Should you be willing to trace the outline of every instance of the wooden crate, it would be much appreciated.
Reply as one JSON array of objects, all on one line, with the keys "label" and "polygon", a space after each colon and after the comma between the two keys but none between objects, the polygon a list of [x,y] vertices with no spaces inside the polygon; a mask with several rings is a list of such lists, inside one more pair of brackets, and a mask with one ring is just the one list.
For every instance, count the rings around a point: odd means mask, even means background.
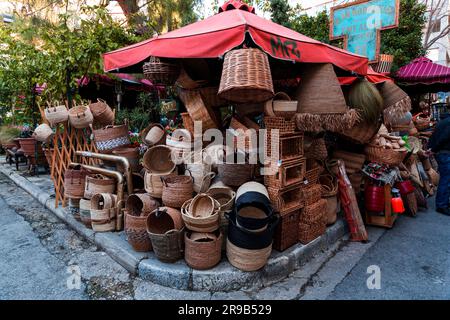
[{"label": "wooden crate", "polygon": [[385,197],[385,209],[382,215],[377,214],[366,210],[365,215],[365,222],[367,225],[380,226],[378,227],[392,228],[394,223],[397,218],[397,214],[392,212],[391,203],[392,196],[391,195],[391,185],[384,185]]}]

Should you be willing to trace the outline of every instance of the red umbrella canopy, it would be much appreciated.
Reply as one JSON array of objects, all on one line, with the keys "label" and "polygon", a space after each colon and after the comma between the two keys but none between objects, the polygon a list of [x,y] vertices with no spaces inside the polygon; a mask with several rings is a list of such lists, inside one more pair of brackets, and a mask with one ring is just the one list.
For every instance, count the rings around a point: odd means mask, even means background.
[{"label": "red umbrella canopy", "polygon": [[367,73],[368,58],[340,49],[320,42],[258,16],[253,13],[255,9],[237,0],[233,0],[224,4],[221,8],[221,12],[204,20],[189,25],[179,29],[103,55],[105,72],[115,71],[138,64],[152,56],[170,58],[216,58],[222,56],[228,51],[243,44],[247,33],[258,47],[275,58],[305,63],[331,63],[344,70],[351,71],[363,75]]},{"label": "red umbrella canopy", "polygon": [[445,66],[434,63],[429,59],[425,57],[420,57],[415,59],[410,63],[400,68],[397,72],[396,76],[396,80],[408,84],[425,84],[446,83],[450,83],[450,68]]}]

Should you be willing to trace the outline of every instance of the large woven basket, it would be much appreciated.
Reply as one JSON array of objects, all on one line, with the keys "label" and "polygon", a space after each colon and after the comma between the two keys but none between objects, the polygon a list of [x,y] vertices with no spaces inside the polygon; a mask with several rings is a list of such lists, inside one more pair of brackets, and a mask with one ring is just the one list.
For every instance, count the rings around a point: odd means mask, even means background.
[{"label": "large woven basket", "polygon": [[112,153],[112,151],[128,145],[130,144],[128,129],[128,125],[126,124],[116,126],[110,125],[103,128],[99,129],[93,131],[94,136],[94,140],[97,148],[100,153]]},{"label": "large woven basket", "polygon": [[253,180],[254,176],[255,166],[251,164],[243,163],[245,164],[236,164],[222,163],[218,165],[218,173],[221,180],[225,185],[233,187],[238,187],[247,182]]},{"label": "large woven basket", "polygon": [[298,159],[300,160],[284,161],[280,165],[277,163],[270,163],[271,167],[273,165],[276,170],[272,176],[268,174],[264,175],[264,183],[267,187],[278,188],[282,188],[290,186],[296,184],[303,181],[305,177],[306,171],[306,164],[305,159]]},{"label": "large woven basket", "polygon": [[320,199],[320,197],[319,196],[319,200],[304,207],[300,216],[300,223],[311,224],[321,221],[325,224],[327,218],[326,214],[327,202],[325,199]]},{"label": "large woven basket", "polygon": [[302,192],[303,184],[299,183],[301,184],[294,185],[283,189],[267,188],[272,205],[274,209],[278,212],[283,213],[291,211],[302,208],[304,205],[303,194]]},{"label": "large woven basket", "polygon": [[56,124],[64,122],[68,120],[68,118],[69,114],[66,106],[64,105],[59,105],[61,106],[49,107],[44,109],[44,113],[45,117],[50,124],[52,126],[57,125]]},{"label": "large woven basket", "polygon": [[233,207],[236,194],[231,188],[224,186],[223,187],[217,186],[213,186],[212,188],[211,186],[207,192],[208,196],[209,195],[220,203],[220,211],[223,212],[231,210]]},{"label": "large woven basket", "polygon": [[365,144],[369,142],[377,133],[381,125],[381,122],[375,123],[358,122],[358,123],[351,128],[352,129],[347,129],[339,133],[343,136],[348,140],[360,144]]},{"label": "large woven basket", "polygon": [[308,206],[317,202],[321,199],[321,185],[318,183],[310,183],[302,189],[304,204],[305,202],[305,206]]},{"label": "large woven basket", "polygon": [[87,172],[83,169],[75,168],[73,169],[66,169],[64,176],[64,195],[69,198],[77,199],[81,199],[84,195],[85,183]]},{"label": "large woven basket", "polygon": [[68,113],[69,123],[70,121],[71,126],[78,129],[87,128],[93,123],[93,115],[88,106],[76,106],[72,108],[71,108]]},{"label": "large woven basket", "polygon": [[151,56],[148,63],[144,63],[143,70],[144,76],[155,84],[173,85],[177,79],[180,73],[180,67],[178,64],[163,60],[157,57]]},{"label": "large woven basket", "polygon": [[153,174],[168,174],[175,170],[176,164],[172,160],[172,151],[170,147],[162,145],[158,145],[148,149],[144,155],[143,160],[143,165],[145,169],[149,172]]},{"label": "large woven basket", "polygon": [[227,239],[226,247],[226,251],[227,257],[230,263],[235,267],[243,271],[255,271],[260,269],[265,266],[270,255],[272,251],[272,244],[266,248],[254,250],[240,248],[232,243]]},{"label": "large woven basket", "polygon": [[247,49],[239,49],[230,51],[225,55],[218,95],[222,98],[230,101],[244,103],[252,103],[263,102],[273,97],[274,92],[270,67],[267,54],[258,49],[249,48]]},{"label": "large woven basket", "polygon": [[84,198],[91,199],[95,194],[100,193],[115,193],[116,184],[114,179],[98,174],[95,175],[87,176],[85,185],[84,194]]},{"label": "large woven basket", "polygon": [[191,209],[192,199],[188,199],[182,206],[181,211],[183,220],[187,228],[190,230],[198,232],[211,232],[215,231],[219,229],[220,217],[219,212],[220,208],[220,204],[215,199],[214,202],[213,212],[208,215],[201,215],[202,213],[200,212],[201,208]]},{"label": "large woven basket", "polygon": [[282,251],[290,247],[298,242],[298,231],[299,217],[301,210],[297,209],[290,212],[286,212],[286,213],[280,216],[280,221],[275,230],[273,248],[279,251]]},{"label": "large woven basket", "polygon": [[152,246],[150,238],[147,232],[146,227],[147,216],[139,216],[131,215],[127,212],[125,215],[125,233],[127,237],[127,241],[128,241],[135,251],[142,252],[152,251]]},{"label": "large woven basket", "polygon": [[185,259],[187,264],[194,269],[203,270],[212,268],[220,262],[223,237],[221,232],[218,231],[214,233],[206,233],[186,232],[184,241],[185,243]]},{"label": "large woven basket", "polygon": [[92,113],[94,118],[94,122],[101,125],[110,125],[114,123],[115,117],[114,112],[104,100],[98,98],[97,102],[89,104],[89,109],[90,109]]},{"label": "large woven basket", "polygon": [[91,218],[92,228],[94,231],[101,232],[113,231],[116,229],[117,209],[117,199],[116,195],[111,194],[107,193],[101,193],[93,196],[91,200]]},{"label": "large woven basket", "polygon": [[[139,163],[139,147],[128,147],[124,146],[116,149],[112,151],[112,154],[117,156],[121,156],[127,158],[129,164],[132,172],[134,173],[139,172],[142,168],[140,164]],[[121,163],[117,163],[117,168],[120,172],[124,172],[126,170],[125,169]]]},{"label": "large woven basket", "polygon": [[194,192],[193,187],[193,181],[192,177],[186,176],[167,176],[169,177],[162,178],[163,182],[162,200],[163,204],[169,207],[177,208],[181,208],[183,204],[186,201],[192,198]]},{"label": "large woven basket", "polygon": [[326,223],[323,223],[325,222],[319,220],[315,223],[311,224],[300,223],[299,226],[299,233],[298,231],[299,238],[299,242],[303,244],[306,244],[312,241],[320,236],[325,233],[326,229]]},{"label": "large woven basket", "polygon": [[184,223],[181,217],[181,212],[174,208],[165,207],[161,207],[151,212],[147,217],[147,231],[152,233],[159,234],[163,234],[173,229],[180,230],[184,227]]},{"label": "large woven basket", "polygon": [[193,90],[180,90],[179,95],[185,106],[187,111],[191,117],[192,121],[202,121],[202,132],[203,132],[209,129],[213,129],[218,127],[218,122],[213,111],[210,107],[205,104],[199,91]]},{"label": "large woven basket", "polygon": [[142,193],[144,194],[133,194],[129,195],[126,201],[125,207],[129,215],[136,216],[144,216],[158,208],[160,204],[157,200],[153,198],[148,194]]},{"label": "large woven basket", "polygon": [[367,144],[365,148],[365,152],[367,159],[373,162],[382,163],[392,166],[397,166],[402,163],[408,153],[405,150],[404,152],[394,151],[397,149],[385,149],[382,147],[371,144]]}]

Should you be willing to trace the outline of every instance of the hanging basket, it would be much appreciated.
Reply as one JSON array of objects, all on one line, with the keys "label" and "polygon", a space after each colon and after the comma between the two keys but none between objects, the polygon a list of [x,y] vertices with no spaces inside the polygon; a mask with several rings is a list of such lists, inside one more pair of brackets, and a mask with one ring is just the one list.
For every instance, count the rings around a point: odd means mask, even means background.
[{"label": "hanging basket", "polygon": [[144,76],[154,84],[173,85],[176,81],[180,73],[180,67],[178,64],[163,60],[157,57],[151,56],[148,62],[143,64],[143,72]]},{"label": "hanging basket", "polygon": [[45,124],[40,124],[34,131],[32,137],[33,135],[34,139],[40,142],[44,142],[44,143],[48,142],[53,135],[54,134],[53,131],[50,126],[44,123]]},{"label": "hanging basket", "polygon": [[44,109],[44,113],[46,120],[51,124],[49,125],[54,126],[57,124],[65,122],[68,120],[69,113],[66,106],[65,105],[62,105],[53,107],[49,106],[49,107]]},{"label": "hanging basket", "polygon": [[218,126],[218,122],[212,109],[205,104],[201,96],[200,92],[193,90],[180,90],[179,95],[185,106],[187,111],[191,117],[192,121],[202,121],[202,132],[203,132],[209,129],[216,129]]},{"label": "hanging basket", "polygon": [[114,179],[104,176],[100,174],[95,174],[97,175],[87,176],[86,179],[84,194],[84,198],[91,199],[95,194],[102,193],[114,193],[116,188],[116,183]]},{"label": "hanging basket", "polygon": [[117,196],[112,194],[106,193],[101,193],[93,196],[91,200],[91,217],[92,229],[97,232],[102,232],[113,231],[116,229],[117,209]]},{"label": "hanging basket", "polygon": [[371,144],[367,144],[365,148],[365,152],[367,159],[373,162],[382,163],[392,166],[397,166],[402,163],[405,158],[407,154],[407,151],[394,151],[398,149],[385,149],[382,147]]},{"label": "hanging basket", "polygon": [[64,176],[64,195],[69,198],[78,199],[83,198],[84,194],[85,187],[85,183],[87,172],[83,169],[78,167],[73,169],[66,169]]},{"label": "hanging basket", "polygon": [[194,190],[193,189],[193,181],[192,177],[186,176],[169,176],[161,179],[163,180],[162,203],[166,206],[177,208],[181,208],[184,202],[192,198]]},{"label": "hanging basket", "polygon": [[166,133],[164,128],[161,124],[157,123],[153,123],[148,126],[142,131],[141,130],[140,137],[141,139],[144,144],[150,147],[158,145],[163,144],[165,143],[165,139]]},{"label": "hanging basket", "polygon": [[273,97],[274,92],[270,67],[267,54],[258,49],[250,48],[246,49],[238,49],[230,51],[225,55],[221,79],[218,94],[220,97],[229,101],[240,103],[252,103],[263,102]]},{"label": "hanging basket", "polygon": [[126,236],[128,241],[135,251],[140,252],[147,252],[152,250],[152,246],[150,238],[147,232],[146,227],[147,216],[140,216],[132,215],[127,212],[125,215],[125,225],[124,227]]},{"label": "hanging basket", "polygon": [[219,263],[221,258],[221,252],[223,237],[221,232],[217,231],[214,233],[205,233],[189,232],[189,231],[185,233],[185,259],[187,264],[194,269],[201,270],[210,269]]},{"label": "hanging basket", "polygon": [[297,112],[298,101],[291,101],[290,97],[286,93],[282,92],[279,92],[274,95],[273,99],[266,101],[264,107],[264,112],[266,116],[273,117],[281,117],[289,121]]},{"label": "hanging basket", "polygon": [[127,124],[125,124],[116,126],[110,125],[100,129],[93,130],[94,140],[97,148],[100,153],[112,153],[112,151],[120,148],[126,146],[130,145],[130,142]]},{"label": "hanging basket", "polygon": [[93,116],[88,106],[75,106],[69,110],[69,121],[72,127],[79,129],[88,128],[93,122]]},{"label": "hanging basket", "polygon": [[115,117],[114,112],[104,100],[98,98],[96,103],[91,103],[89,106],[94,118],[94,122],[100,125],[110,125],[114,123]]}]

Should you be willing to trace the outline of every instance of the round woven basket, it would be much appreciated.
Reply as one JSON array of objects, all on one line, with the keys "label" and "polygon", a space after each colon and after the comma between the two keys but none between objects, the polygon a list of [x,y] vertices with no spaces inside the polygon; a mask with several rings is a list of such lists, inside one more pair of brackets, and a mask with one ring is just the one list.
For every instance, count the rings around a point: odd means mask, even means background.
[{"label": "round woven basket", "polygon": [[93,123],[93,115],[88,106],[77,106],[72,108],[71,108],[68,113],[69,123],[70,121],[71,126],[78,129],[87,128]]},{"label": "round woven basket", "polygon": [[219,202],[220,206],[220,211],[223,212],[230,210],[233,208],[234,202],[236,195],[236,194],[231,188],[227,187],[211,187],[206,193]]},{"label": "round woven basket", "polygon": [[127,242],[128,241],[135,251],[142,252],[147,252],[152,250],[152,246],[150,238],[147,232],[146,227],[147,216],[139,216],[131,215],[127,212],[125,215],[125,225],[124,227],[127,238]]},{"label": "round woven basket", "polygon": [[227,257],[230,263],[235,267],[243,271],[255,271],[260,269],[265,266],[270,255],[272,251],[272,244],[266,248],[254,250],[245,249],[237,247],[233,244],[227,239],[226,250]]},{"label": "round woven basket", "polygon": [[144,76],[148,79],[154,84],[173,85],[176,81],[180,73],[180,66],[167,60],[163,60],[157,57],[151,56],[148,62],[143,64],[143,72]]},{"label": "round woven basket", "polygon": [[274,95],[273,99],[266,101],[264,107],[264,111],[265,115],[272,117],[282,117],[288,120],[290,120],[297,112],[298,101],[291,101],[290,97],[284,92],[279,92]]},{"label": "round woven basket", "polygon": [[192,198],[194,192],[193,187],[193,181],[192,177],[186,176],[170,176],[162,178],[163,184],[162,199],[162,203],[167,206],[175,208],[181,208],[184,202]]},{"label": "round woven basket", "polygon": [[[113,150],[112,153],[113,155],[120,156],[127,158],[131,168],[131,171],[134,173],[138,172],[142,169],[139,163],[139,147],[120,147],[120,148]],[[122,172],[125,170],[122,164],[118,163],[117,164],[117,169]]]},{"label": "round woven basket", "polygon": [[117,196],[112,194],[104,193],[100,193],[93,196],[91,200],[91,222],[93,231],[102,232],[113,231],[116,229],[117,209],[116,207],[117,203]]},{"label": "round woven basket", "polygon": [[66,169],[64,176],[64,195],[69,198],[78,199],[83,198],[84,194],[87,171],[82,169],[76,168],[73,169]]},{"label": "round woven basket", "polygon": [[375,123],[358,122],[350,129],[345,130],[339,133],[343,136],[347,139],[358,144],[365,144],[372,140],[372,139],[377,133],[381,125],[381,122]]},{"label": "round woven basket", "polygon": [[104,100],[99,98],[98,97],[97,102],[89,104],[89,109],[90,109],[92,113],[94,118],[94,122],[101,125],[110,125],[114,123],[115,117],[114,112]]},{"label": "round woven basket", "polygon": [[217,208],[216,207],[214,199],[208,195],[203,193],[196,195],[191,201],[188,208],[187,209],[189,214],[193,216],[194,217],[202,217],[204,218],[212,215]]},{"label": "round woven basket", "polygon": [[181,216],[181,212],[176,209],[168,207],[160,207],[160,208],[153,210],[147,217],[146,223],[147,231],[156,234],[163,234],[173,229],[180,230],[184,227],[184,223]]},{"label": "round woven basket", "polygon": [[168,231],[163,234],[157,234],[147,231],[152,244],[153,250],[157,259],[163,262],[169,263],[173,263],[182,258],[184,249],[184,234],[185,230],[184,229],[178,230],[173,229]]},{"label": "round woven basket", "polygon": [[44,123],[45,124],[41,124],[34,130],[33,135],[33,137],[38,141],[46,143],[53,135],[54,134],[53,131],[49,125]]},{"label": "round woven basket", "polygon": [[149,172],[153,174],[168,174],[175,170],[176,164],[172,160],[172,151],[170,147],[162,145],[160,145],[149,148],[144,155],[143,160],[143,165],[145,169]]},{"label": "round woven basket", "polygon": [[209,129],[213,129],[218,127],[218,122],[212,109],[205,104],[201,96],[200,92],[193,90],[180,90],[179,95],[185,106],[187,111],[191,117],[192,121],[202,121],[202,132],[203,132]]},{"label": "round woven basket", "polygon": [[159,198],[163,197],[162,196],[163,188],[163,183],[161,178],[163,178],[174,175],[178,174],[175,172],[164,174],[156,174],[146,171],[144,177],[144,185],[145,191],[149,193],[152,197]]},{"label": "round woven basket", "polygon": [[198,232],[212,232],[219,229],[220,215],[219,216],[220,204],[214,199],[214,210],[212,214],[205,216],[197,215],[200,213],[196,211],[190,211],[192,199],[188,199],[183,205],[181,209],[182,218],[187,228],[190,230]]},{"label": "round woven basket", "polygon": [[49,107],[44,109],[44,113],[46,120],[51,124],[49,125],[54,126],[57,124],[65,122],[68,120],[69,113],[66,106],[64,105],[59,105],[61,106]]},{"label": "round woven basket", "polygon": [[129,215],[136,216],[147,216],[147,214],[153,211],[158,208],[160,204],[157,200],[153,198],[148,194],[132,194],[128,196],[126,201],[125,208]]},{"label": "round woven basket", "polygon": [[82,223],[88,228],[92,228],[91,223],[91,216],[90,212],[91,206],[91,201],[86,199],[80,199],[79,205],[80,211],[80,218]]},{"label": "round woven basket", "polygon": [[215,233],[199,233],[187,231],[185,234],[185,260],[188,265],[194,269],[203,270],[212,268],[220,262],[221,258],[221,252],[223,237],[220,231],[216,231]]},{"label": "round woven basket", "polygon": [[230,51],[225,55],[221,79],[218,94],[222,98],[232,102],[251,103],[263,102],[273,97],[274,92],[270,67],[267,54],[258,49],[249,48],[247,49],[238,49]]},{"label": "round woven basket", "polygon": [[383,163],[387,165],[393,166],[397,166],[402,163],[406,156],[407,152],[403,152],[395,151],[395,149],[385,149],[382,147],[370,144],[365,146],[365,152],[367,159],[374,162]]},{"label": "round woven basket", "polygon": [[165,129],[164,128],[161,124],[157,123],[153,123],[148,126],[140,133],[140,137],[144,144],[145,144],[150,147],[162,144],[164,144],[166,135]]},{"label": "round woven basket", "polygon": [[93,130],[94,140],[97,148],[100,153],[112,153],[113,150],[119,149],[130,145],[128,125],[126,124],[116,126],[110,125],[100,129]]},{"label": "round woven basket", "polygon": [[86,179],[84,194],[84,198],[91,199],[95,194],[102,193],[115,193],[116,184],[115,180],[111,178],[99,174],[95,174],[97,175],[87,176]]}]

